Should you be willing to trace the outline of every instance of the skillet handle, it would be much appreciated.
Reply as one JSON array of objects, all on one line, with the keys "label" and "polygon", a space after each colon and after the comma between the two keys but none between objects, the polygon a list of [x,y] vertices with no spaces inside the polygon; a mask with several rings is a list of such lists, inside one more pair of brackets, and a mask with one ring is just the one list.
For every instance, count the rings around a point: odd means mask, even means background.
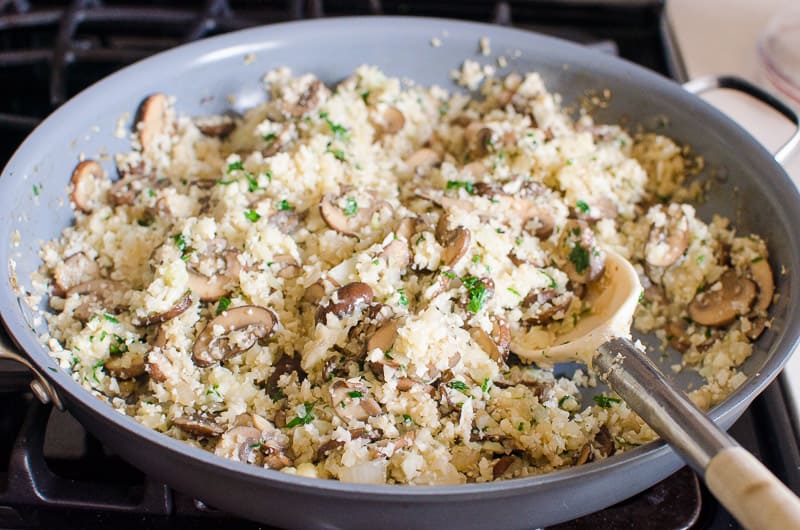
[{"label": "skillet handle", "polygon": [[693,94],[698,95],[714,89],[730,89],[744,93],[771,107],[793,123],[795,130],[791,137],[779,149],[774,156],[779,163],[784,164],[800,146],[800,117],[793,109],[771,94],[745,79],[733,76],[709,76],[698,78],[683,84],[683,88]]},{"label": "skillet handle", "polygon": [[800,529],[800,500],[764,466],[702,412],[681,392],[675,389],[654,364],[627,339],[615,338],[602,344],[592,359],[592,364],[600,376],[648,425],[677,451],[693,469],[703,476],[710,490],[744,527],[753,530],[767,530]]},{"label": "skillet handle", "polygon": [[17,349],[4,328],[0,325],[0,359],[4,359],[13,361],[23,365],[29,369],[34,375],[34,379],[30,383],[30,388],[34,395],[44,404],[51,403],[59,410],[63,411],[65,408],[62,401],[53,387],[50,383],[43,375],[29,360],[17,353]]}]

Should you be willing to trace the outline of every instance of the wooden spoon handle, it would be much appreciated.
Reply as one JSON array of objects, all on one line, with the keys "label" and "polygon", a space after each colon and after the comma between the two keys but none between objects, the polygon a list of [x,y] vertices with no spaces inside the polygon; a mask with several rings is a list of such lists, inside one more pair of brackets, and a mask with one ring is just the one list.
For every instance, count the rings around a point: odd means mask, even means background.
[{"label": "wooden spoon handle", "polygon": [[742,447],[731,447],[723,450],[712,458],[705,472],[706,485],[716,497],[735,517],[746,529],[755,530],[800,529],[800,500],[756,458]]}]

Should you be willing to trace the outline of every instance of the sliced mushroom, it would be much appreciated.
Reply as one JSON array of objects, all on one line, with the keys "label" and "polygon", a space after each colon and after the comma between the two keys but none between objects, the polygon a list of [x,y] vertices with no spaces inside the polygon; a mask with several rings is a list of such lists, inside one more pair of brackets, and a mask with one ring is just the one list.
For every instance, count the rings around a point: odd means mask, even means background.
[{"label": "sliced mushroom", "polygon": [[689,227],[688,220],[679,205],[672,205],[666,210],[662,205],[658,205],[653,208],[662,210],[668,219],[661,225],[653,225],[645,249],[645,258],[649,264],[659,267],[665,267],[673,264],[681,257],[686,250],[689,242]]},{"label": "sliced mushroom", "polygon": [[233,249],[228,249],[223,254],[225,262],[225,269],[217,272],[216,274],[210,277],[197,272],[190,267],[187,267],[188,277],[187,285],[191,292],[197,295],[202,302],[214,301],[227,294],[238,281],[242,268],[238,258],[239,252]]},{"label": "sliced mushroom", "polygon": [[667,324],[665,328],[667,335],[666,337],[670,345],[678,351],[682,353],[686,352],[691,346],[691,342],[689,337],[686,332],[688,327],[685,321],[672,321]]},{"label": "sliced mushroom", "polygon": [[56,265],[53,272],[54,284],[53,294],[57,296],[64,296],[68,290],[80,284],[96,278],[100,273],[99,267],[95,261],[90,258],[83,252],[77,252],[64,259]]},{"label": "sliced mushroom", "polygon": [[333,409],[338,416],[345,421],[364,421],[370,417],[378,415],[381,413],[380,405],[372,398],[368,396],[368,389],[364,383],[341,380],[335,380],[330,388]]},{"label": "sliced mushroom", "polygon": [[188,309],[192,305],[192,301],[190,292],[188,292],[168,310],[160,313],[152,314],[134,323],[139,326],[148,326],[165,322],[180,315]]},{"label": "sliced mushroom", "polygon": [[471,337],[495,362],[504,363],[508,357],[511,338],[510,335],[510,328],[506,320],[502,317],[492,317],[493,327],[491,335],[487,333],[478,327],[472,327],[469,331]]},{"label": "sliced mushroom", "polygon": [[94,197],[100,181],[106,177],[101,166],[94,160],[85,160],[77,164],[70,179],[71,188],[70,199],[77,209],[85,213],[91,213],[98,205]]},{"label": "sliced mushroom", "polygon": [[382,132],[388,134],[394,134],[400,131],[405,126],[405,118],[400,110],[393,106],[389,106],[384,113],[383,116]]},{"label": "sliced mushroom", "polygon": [[149,186],[155,187],[159,187],[169,182],[166,180],[162,181],[155,181],[155,174],[151,171],[147,169],[147,165],[143,160],[136,164],[128,164],[124,163],[118,164],[117,169],[120,178],[112,184],[108,192],[108,200],[112,206],[116,206],[129,205],[133,203],[137,195]]},{"label": "sliced mushroom", "polygon": [[167,127],[167,121],[168,99],[166,95],[161,93],[157,93],[151,95],[144,99],[139,108],[138,113],[138,122],[136,126],[143,152],[151,150],[155,145],[155,139],[166,131]]},{"label": "sliced mushroom", "polygon": [[388,203],[376,199],[371,192],[372,198],[368,204],[357,204],[353,198],[354,211],[349,211],[347,207],[341,208],[338,203],[349,198],[353,191],[351,187],[343,187],[339,194],[327,194],[322,197],[319,208],[322,218],[330,228],[342,234],[357,237],[360,230],[369,224],[374,213],[383,207],[389,207]]},{"label": "sliced mushroom", "polygon": [[481,157],[486,155],[492,142],[492,130],[480,122],[471,122],[465,129],[464,136],[468,149],[473,156],[477,157]]},{"label": "sliced mushroom", "polygon": [[597,280],[603,273],[605,266],[605,253],[597,247],[594,235],[586,222],[581,220],[569,220],[565,223],[559,243],[559,251],[563,261],[565,262],[564,269],[570,279],[574,282],[584,284]]},{"label": "sliced mushroom", "polygon": [[369,447],[370,451],[370,457],[373,459],[382,458],[391,458],[393,454],[402,449],[411,446],[416,438],[416,431],[407,431],[397,438],[380,440]]},{"label": "sliced mushroom", "polygon": [[600,453],[607,457],[613,455],[616,449],[614,443],[614,441],[606,425],[603,425],[599,430],[595,437],[595,442]]},{"label": "sliced mushroom", "polygon": [[[258,340],[269,336],[273,332],[277,319],[273,312],[263,307],[250,305],[225,311],[209,322],[197,338],[193,347],[193,361],[199,367],[204,368],[232,357],[251,348]],[[224,331],[219,335],[215,335],[214,329],[220,326]]]},{"label": "sliced mushroom", "polygon": [[200,437],[217,437],[225,433],[224,429],[207,416],[199,414],[191,414],[193,415],[175,418],[172,423],[184,432]]},{"label": "sliced mushroom", "polygon": [[280,268],[276,275],[278,277],[284,279],[289,279],[297,277],[301,274],[302,270],[298,262],[290,254],[279,254],[273,256],[273,262],[279,265]]},{"label": "sliced mushroom", "polygon": [[374,296],[372,289],[368,284],[361,282],[353,282],[337,289],[334,293],[333,299],[337,300],[319,308],[316,315],[316,322],[326,324],[328,314],[332,314],[340,319],[351,314],[358,306],[368,304],[373,300]]},{"label": "sliced mushroom", "polygon": [[442,215],[439,220],[436,227],[436,237],[439,242],[444,248],[441,255],[441,262],[448,267],[453,267],[466,254],[469,249],[471,236],[469,229],[460,226],[448,231],[448,219],[446,215]]},{"label": "sliced mushroom", "polygon": [[761,259],[750,264],[750,275],[752,279],[756,284],[758,288],[758,295],[753,310],[759,313],[766,313],[773,299],[775,288],[773,275],[769,264],[766,259]]},{"label": "sliced mushroom", "polygon": [[169,362],[168,360],[161,350],[162,346],[154,349],[148,354],[146,363],[145,364],[145,369],[153,381],[160,383],[167,381],[167,374]]},{"label": "sliced mushroom", "polygon": [[102,279],[96,279],[81,283],[69,289],[66,293],[67,298],[76,294],[88,297],[82,304],[75,308],[73,315],[77,320],[84,322],[88,321],[91,317],[94,309],[100,308],[117,313],[122,308],[113,304],[118,295],[126,289],[125,285],[119,282]]},{"label": "sliced mushroom", "polygon": [[576,460],[575,465],[582,465],[593,460],[593,448],[591,444],[587,443],[582,448],[580,454]]},{"label": "sliced mushroom", "polygon": [[145,373],[145,361],[141,356],[135,355],[123,355],[119,356],[112,356],[104,362],[103,366],[109,374],[116,378],[125,380],[137,377]]},{"label": "sliced mushroom", "polygon": [[223,115],[217,115],[213,116],[207,116],[197,117],[193,120],[196,127],[200,130],[202,134],[209,137],[224,138],[228,136],[236,127],[236,122],[231,116]]},{"label": "sliced mushroom", "polygon": [[497,479],[504,474],[515,461],[515,457],[511,455],[504,455],[497,460],[492,468],[493,478]]},{"label": "sliced mushroom", "polygon": [[562,320],[566,315],[565,311],[569,308],[575,295],[569,291],[561,293],[554,289],[544,289],[546,290],[532,292],[525,297],[522,303],[523,307],[528,308],[535,307],[537,312],[526,321],[531,325],[543,325],[555,320]]},{"label": "sliced mushroom", "polygon": [[442,158],[440,154],[431,148],[420,148],[409,156],[405,161],[405,162],[416,174],[421,175],[427,174],[432,168],[437,167],[441,164]]},{"label": "sliced mushroom", "polygon": [[380,255],[380,257],[386,259],[388,264],[391,266],[397,266],[401,268],[407,267],[410,262],[411,257],[408,244],[398,239],[396,239],[386,245]]},{"label": "sliced mushroom", "polygon": [[757,317],[751,320],[749,329],[745,332],[748,337],[753,341],[757,340],[762,333],[766,330],[768,321],[766,317]]},{"label": "sliced mushroom", "polygon": [[396,235],[410,242],[415,234],[427,228],[426,224],[420,217],[407,217],[400,220],[395,230]]},{"label": "sliced mushroom", "polygon": [[705,326],[724,326],[734,321],[737,316],[747,314],[756,298],[757,290],[756,284],[751,280],[739,277],[734,270],[728,270],[720,276],[720,280],[704,291],[696,295],[688,307],[689,316],[694,321]]},{"label": "sliced mushroom", "polygon": [[297,231],[307,215],[307,212],[299,212],[292,210],[280,210],[268,216],[268,222],[278,228],[283,234],[291,235]]},{"label": "sliced mushroom", "polygon": [[366,351],[369,352],[378,349],[386,353],[390,351],[397,337],[400,321],[393,319],[387,322],[377,329],[371,337],[367,340],[366,347]]},{"label": "sliced mushroom", "polygon": [[285,101],[282,109],[285,114],[296,118],[301,117],[316,109],[322,102],[324,97],[328,91],[327,87],[319,80],[313,80],[306,89],[300,96],[296,102],[292,104]]},{"label": "sliced mushroom", "polygon": [[301,368],[299,356],[290,356],[284,353],[275,363],[273,372],[269,376],[266,381],[266,391],[270,398],[274,400],[278,399],[280,387],[278,385],[278,381],[284,374],[298,373],[298,380],[303,380],[306,376],[305,372]]}]

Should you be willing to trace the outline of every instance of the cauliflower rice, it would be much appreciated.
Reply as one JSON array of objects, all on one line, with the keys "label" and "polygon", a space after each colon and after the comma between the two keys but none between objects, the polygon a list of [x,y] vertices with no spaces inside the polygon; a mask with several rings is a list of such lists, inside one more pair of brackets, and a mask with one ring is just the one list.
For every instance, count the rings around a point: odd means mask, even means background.
[{"label": "cauliflower rice", "polygon": [[[158,93],[144,100],[131,152],[115,155],[120,178],[113,182],[97,163],[86,159],[75,169],[70,186],[76,221],[56,240],[43,244],[41,281],[50,288],[49,346],[62,367],[92,393],[147,426],[219,455],[295,474],[365,483],[452,484],[527,476],[603,458],[654,439],[656,435],[613,393],[582,403],[579,388],[596,384],[594,375],[584,369],[558,379],[548,367],[525,364],[509,348],[512,337],[565,332],[592,309],[585,297],[586,287],[602,275],[606,250],[614,250],[634,263],[644,287],[634,326],[683,351],[683,366],[698,370],[707,383],[690,394],[701,408],[716,404],[746,379],[736,368],[751,354],[752,342],[765,327],[773,290],[765,243],[757,235],[737,236],[725,219],[699,220],[690,201],[699,188],[685,184],[694,166],[685,151],[668,137],[652,133],[630,134],[618,126],[595,124],[586,112],[575,121],[535,73],[484,78],[479,96],[408,84],[365,65],[332,90],[309,74],[296,77],[284,67],[264,77],[270,100],[242,115],[193,118],[176,114],[168,97]],[[475,64],[466,64],[458,82],[475,87]]]}]

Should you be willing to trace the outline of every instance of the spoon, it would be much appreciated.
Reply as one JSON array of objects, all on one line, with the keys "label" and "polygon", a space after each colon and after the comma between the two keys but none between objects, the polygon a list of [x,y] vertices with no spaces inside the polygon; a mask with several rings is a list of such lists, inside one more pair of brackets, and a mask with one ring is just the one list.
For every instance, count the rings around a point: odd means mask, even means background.
[{"label": "spoon", "polygon": [[519,356],[545,366],[560,362],[580,362],[590,365],[628,405],[702,477],[713,494],[744,527],[755,530],[800,528],[800,499],[751,454],[716,425],[681,392],[675,389],[644,352],[639,351],[629,339],[633,316],[642,289],[636,271],[626,259],[612,251],[607,251],[606,267],[602,278],[591,287],[586,296],[593,311],[578,321],[572,330],[562,334],[555,334],[534,330],[512,337],[512,350]]}]

